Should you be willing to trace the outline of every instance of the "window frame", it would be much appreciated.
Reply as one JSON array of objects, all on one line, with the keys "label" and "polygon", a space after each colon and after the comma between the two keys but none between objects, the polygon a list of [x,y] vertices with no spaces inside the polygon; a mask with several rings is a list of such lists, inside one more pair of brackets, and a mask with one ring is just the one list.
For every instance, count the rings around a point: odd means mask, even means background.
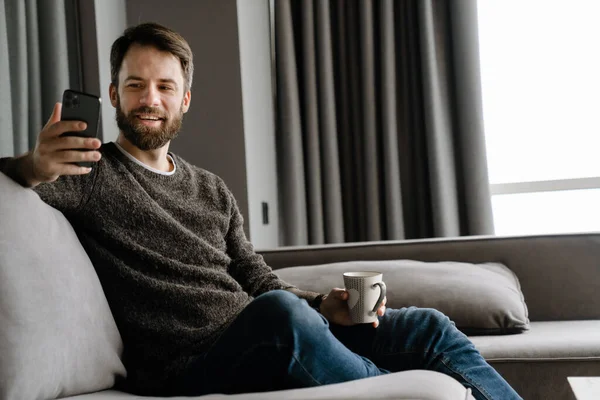
[{"label": "window frame", "polygon": [[491,195],[504,195],[526,193],[551,192],[554,191],[567,191],[591,189],[600,189],[600,177],[585,177],[583,178],[575,178],[554,180],[536,181],[531,181],[504,183],[498,183],[490,184]]}]

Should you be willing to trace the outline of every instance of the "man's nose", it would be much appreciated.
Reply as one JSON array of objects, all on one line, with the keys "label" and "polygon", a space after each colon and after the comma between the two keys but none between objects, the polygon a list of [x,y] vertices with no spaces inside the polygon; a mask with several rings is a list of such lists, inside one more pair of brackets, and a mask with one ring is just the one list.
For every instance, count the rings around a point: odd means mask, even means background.
[{"label": "man's nose", "polygon": [[160,104],[159,95],[159,91],[154,87],[150,85],[148,85],[144,91],[140,99],[140,103],[143,105],[147,106],[154,107],[158,106]]}]

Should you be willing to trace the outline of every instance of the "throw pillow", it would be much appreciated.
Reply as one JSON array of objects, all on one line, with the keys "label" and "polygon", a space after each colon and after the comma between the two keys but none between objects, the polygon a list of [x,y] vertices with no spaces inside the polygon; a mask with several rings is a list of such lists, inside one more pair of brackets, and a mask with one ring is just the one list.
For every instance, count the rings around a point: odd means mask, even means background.
[{"label": "throw pillow", "polygon": [[52,399],[111,388],[118,376],[124,376],[125,370],[121,361],[122,341],[94,269],[70,224],[60,212],[44,203],[33,190],[24,188],[0,172],[0,400],[19,400]]},{"label": "throw pillow", "polygon": [[389,261],[354,261],[308,266],[292,267],[275,270],[276,274],[284,280],[305,290],[327,293],[333,287],[344,288],[342,273],[352,271],[377,271],[383,273],[383,279],[387,286],[387,307],[394,308],[413,306],[437,309],[447,315],[461,331],[468,335],[518,333],[529,329],[528,312],[517,276],[507,266],[497,263],[474,264],[457,262],[423,262],[411,260],[391,260]]}]

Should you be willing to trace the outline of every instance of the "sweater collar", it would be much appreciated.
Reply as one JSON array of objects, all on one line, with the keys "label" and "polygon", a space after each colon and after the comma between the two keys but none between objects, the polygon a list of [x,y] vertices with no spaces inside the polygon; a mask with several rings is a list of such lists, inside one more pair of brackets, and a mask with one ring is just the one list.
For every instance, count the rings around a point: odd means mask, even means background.
[{"label": "sweater collar", "polygon": [[169,172],[161,171],[147,165],[136,158],[129,153],[116,142],[113,142],[119,151],[132,161],[137,164],[150,171],[162,175],[169,176],[174,174],[177,170],[177,166],[173,157],[168,152],[167,156],[173,165],[173,170]]}]

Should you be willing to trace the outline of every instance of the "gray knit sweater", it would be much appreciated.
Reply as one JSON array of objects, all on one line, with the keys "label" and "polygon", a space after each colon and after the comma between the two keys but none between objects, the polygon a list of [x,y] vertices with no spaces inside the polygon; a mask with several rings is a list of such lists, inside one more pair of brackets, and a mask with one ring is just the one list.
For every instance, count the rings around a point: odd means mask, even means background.
[{"label": "gray knit sweater", "polygon": [[176,166],[175,174],[164,175],[154,172],[128,158],[113,142],[101,147],[103,157],[90,174],[85,176],[62,176],[54,183],[38,185],[35,190],[45,202],[62,211],[71,222],[97,271],[125,345],[124,363],[128,371],[128,389],[141,393],[157,393],[172,374],[176,374],[193,355],[205,351],[236,316],[253,298],[270,290],[292,287],[278,278],[256,253],[243,232],[243,221],[233,196],[220,178],[171,154]]}]

